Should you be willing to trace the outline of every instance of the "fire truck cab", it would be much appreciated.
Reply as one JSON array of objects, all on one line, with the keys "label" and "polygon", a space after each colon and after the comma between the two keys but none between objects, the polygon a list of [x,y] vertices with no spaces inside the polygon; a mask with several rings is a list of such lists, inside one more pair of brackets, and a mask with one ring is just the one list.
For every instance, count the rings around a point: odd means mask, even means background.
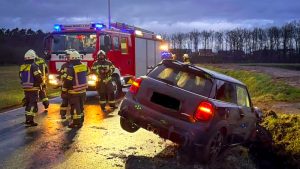
[{"label": "fire truck cab", "polygon": [[[111,24],[110,28],[107,28],[103,23],[82,24],[68,25],[54,25],[54,30],[45,40],[45,54],[48,61],[49,69],[48,83],[53,86],[59,86],[60,82],[57,78],[58,72],[63,64],[66,62],[65,55],[65,49],[75,49],[81,54],[81,62],[85,64],[90,68],[97,59],[97,52],[100,50],[104,50],[107,54],[107,58],[115,65],[116,69],[113,75],[113,81],[116,86],[116,92],[122,91],[122,86],[125,87],[130,78],[144,75],[158,63],[161,61],[161,52],[167,50],[167,46],[160,35],[158,35],[153,32],[119,22]],[[97,76],[90,74],[88,77],[89,90],[95,90]]]}]

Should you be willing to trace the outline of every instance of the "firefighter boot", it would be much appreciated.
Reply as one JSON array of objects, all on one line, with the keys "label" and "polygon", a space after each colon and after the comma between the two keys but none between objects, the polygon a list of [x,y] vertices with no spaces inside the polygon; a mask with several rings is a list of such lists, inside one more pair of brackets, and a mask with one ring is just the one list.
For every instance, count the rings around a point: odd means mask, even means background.
[{"label": "firefighter boot", "polygon": [[34,116],[27,116],[28,122],[26,119],[26,125],[29,126],[37,126],[38,124],[34,122]]},{"label": "firefighter boot", "polygon": [[107,113],[105,106],[106,105],[101,105],[101,108],[104,113]]},{"label": "firefighter boot", "polygon": [[27,115],[25,115],[25,123],[26,127],[28,125],[30,125],[29,116]]},{"label": "firefighter boot", "polygon": [[81,122],[83,125],[84,119],[84,114],[82,114],[81,118]]},{"label": "firefighter boot", "polygon": [[48,100],[44,101],[43,102],[43,103],[45,110],[44,112],[47,113],[48,112],[49,102]]},{"label": "firefighter boot", "polygon": [[61,119],[66,119],[66,110],[60,110]]},{"label": "firefighter boot", "polygon": [[73,119],[68,126],[70,128],[81,127],[82,125],[80,121],[82,119]]}]

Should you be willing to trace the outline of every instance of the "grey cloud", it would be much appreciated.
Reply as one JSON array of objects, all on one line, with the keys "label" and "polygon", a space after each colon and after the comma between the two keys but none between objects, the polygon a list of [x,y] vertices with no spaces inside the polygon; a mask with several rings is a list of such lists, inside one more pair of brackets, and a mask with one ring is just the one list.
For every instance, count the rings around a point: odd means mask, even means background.
[{"label": "grey cloud", "polygon": [[[203,29],[208,28],[212,29],[216,27],[223,29],[236,26],[245,27],[264,25],[281,24],[291,20],[300,18],[300,1],[296,0],[253,0],[249,1],[239,0],[146,0],[111,0],[111,8],[113,21],[118,21],[145,27],[152,30],[163,32],[192,29],[196,28]],[[51,31],[52,25],[59,22],[66,23],[101,21],[107,22],[107,0],[91,0],[87,1],[83,0],[23,0],[0,0],[0,26],[5,28],[22,27],[38,29],[42,29],[47,31]]]}]

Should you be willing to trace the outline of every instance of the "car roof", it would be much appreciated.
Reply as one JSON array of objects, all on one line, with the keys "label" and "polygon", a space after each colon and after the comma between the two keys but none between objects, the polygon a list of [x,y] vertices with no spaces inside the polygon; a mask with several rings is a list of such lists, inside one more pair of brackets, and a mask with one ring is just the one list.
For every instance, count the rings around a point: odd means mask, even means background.
[{"label": "car roof", "polygon": [[202,67],[190,64],[187,64],[179,61],[173,60],[163,60],[163,62],[161,63],[168,62],[173,62],[175,64],[183,65],[187,65],[191,68],[195,68],[212,76],[213,78],[222,80],[233,83],[239,84],[245,86],[246,86],[245,84],[238,80],[229,76],[225,75],[221,73],[216,72]]}]

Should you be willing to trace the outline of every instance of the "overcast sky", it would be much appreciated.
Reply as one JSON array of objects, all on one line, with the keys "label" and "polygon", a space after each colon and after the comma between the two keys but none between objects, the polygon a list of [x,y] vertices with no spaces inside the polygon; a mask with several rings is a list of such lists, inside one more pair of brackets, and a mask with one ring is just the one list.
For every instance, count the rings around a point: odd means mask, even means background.
[{"label": "overcast sky", "polygon": [[[229,29],[239,27],[245,27],[249,28],[257,26],[267,27],[273,25],[281,25],[292,20],[300,20],[300,0],[204,0],[111,0],[111,9],[112,21],[124,22],[154,31],[162,33],[182,31],[189,31],[196,28],[200,30],[207,29],[219,30],[220,29]],[[53,25],[57,23],[74,23],[107,22],[107,0],[0,0],[0,27],[9,28],[33,28],[34,30],[41,29],[45,31],[52,31]]]}]

